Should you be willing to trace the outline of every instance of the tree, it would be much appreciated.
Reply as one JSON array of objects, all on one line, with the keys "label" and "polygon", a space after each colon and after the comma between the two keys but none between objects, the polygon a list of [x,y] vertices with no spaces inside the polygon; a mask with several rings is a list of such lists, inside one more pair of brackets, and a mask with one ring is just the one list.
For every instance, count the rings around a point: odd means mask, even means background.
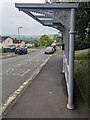
[{"label": "tree", "polygon": [[55,34],[53,38],[54,41],[55,39],[57,43],[61,42],[61,38],[60,35],[56,34]]},{"label": "tree", "polygon": [[61,43],[62,45],[63,41],[63,37],[60,33],[60,36],[59,34],[55,34],[53,38],[54,41],[55,39],[57,43]]},{"label": "tree", "polygon": [[33,40],[33,43],[35,47],[39,47],[39,40]]},{"label": "tree", "polygon": [[88,33],[88,31],[86,30],[88,26],[90,19],[90,13],[89,15],[90,9],[90,2],[85,2],[83,3],[79,3],[79,7],[76,12],[76,34],[75,45],[75,49],[84,49],[90,47],[90,39]]},{"label": "tree", "polygon": [[51,45],[53,42],[53,40],[47,35],[45,34],[41,36],[39,40],[39,45],[42,46],[46,46],[46,47]]}]

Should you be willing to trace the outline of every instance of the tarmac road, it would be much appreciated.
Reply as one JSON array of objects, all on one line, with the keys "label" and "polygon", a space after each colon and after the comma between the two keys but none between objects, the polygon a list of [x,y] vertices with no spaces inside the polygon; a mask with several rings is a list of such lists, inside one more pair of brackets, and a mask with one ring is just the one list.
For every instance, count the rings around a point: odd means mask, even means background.
[{"label": "tarmac road", "polygon": [[64,77],[64,76],[61,71],[62,71],[62,58],[60,54],[60,51],[56,51],[48,61],[41,71],[35,78],[32,82],[27,88],[24,92],[19,98],[7,111],[4,115],[6,115],[3,117],[7,119],[12,118],[12,119],[16,118],[18,119],[22,118],[26,119],[29,118],[33,119],[34,118],[55,118],[64,118],[64,120],[65,120],[68,118],[72,118],[71,120],[79,118],[79,120],[88,120],[88,114],[87,107],[84,100],[83,99],[77,85],[75,83],[74,86],[74,101],[75,109],[71,110],[67,109],[67,101],[68,97],[67,96],[66,83]]},{"label": "tarmac road", "polygon": [[[11,94],[17,89],[18,89],[18,88],[25,80],[29,78],[36,69],[46,60],[49,55],[45,55],[43,52],[45,51],[42,49],[41,50],[35,51],[25,55],[21,55],[5,59],[2,60],[2,103],[4,103]],[[1,63],[1,59],[0,61]]]}]

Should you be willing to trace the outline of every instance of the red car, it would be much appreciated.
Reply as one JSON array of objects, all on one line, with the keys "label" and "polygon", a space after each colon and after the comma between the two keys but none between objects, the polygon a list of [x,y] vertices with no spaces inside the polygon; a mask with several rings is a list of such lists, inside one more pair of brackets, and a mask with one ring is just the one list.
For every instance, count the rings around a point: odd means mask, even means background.
[{"label": "red car", "polygon": [[47,47],[44,52],[46,54],[53,54],[54,52],[54,48],[52,47]]}]

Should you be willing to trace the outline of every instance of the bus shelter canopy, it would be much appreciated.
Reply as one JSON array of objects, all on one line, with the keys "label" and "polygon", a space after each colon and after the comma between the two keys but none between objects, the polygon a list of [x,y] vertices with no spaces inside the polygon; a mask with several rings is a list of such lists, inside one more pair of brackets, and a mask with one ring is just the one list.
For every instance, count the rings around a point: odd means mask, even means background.
[{"label": "bus shelter canopy", "polygon": [[53,27],[60,30],[62,33],[65,26],[65,28],[69,28],[70,26],[70,12],[71,8],[77,8],[78,6],[78,4],[74,4],[64,3],[63,4],[57,3],[50,4],[50,3],[41,4],[37,4],[21,3],[17,3],[15,4],[16,8],[17,8],[21,11],[22,11],[34,19],[40,23],[45,26]]},{"label": "bus shelter canopy", "polygon": [[63,58],[63,69],[62,71],[65,75],[67,88],[68,96],[68,100],[67,107],[68,109],[72,109],[74,108],[73,97],[73,90],[74,82],[73,78],[74,70],[74,43],[75,27],[75,9],[78,8],[78,4],[76,3],[51,3],[37,4],[21,3],[16,3],[15,6],[17,8],[21,11],[22,11],[40,23],[45,26],[53,27],[53,28],[57,29],[62,32],[63,36],[64,45]]}]

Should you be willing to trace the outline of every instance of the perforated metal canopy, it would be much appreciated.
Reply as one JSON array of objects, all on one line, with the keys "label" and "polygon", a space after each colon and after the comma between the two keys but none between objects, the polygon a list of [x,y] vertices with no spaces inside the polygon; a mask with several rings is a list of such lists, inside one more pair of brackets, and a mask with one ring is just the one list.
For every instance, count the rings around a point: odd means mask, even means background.
[{"label": "perforated metal canopy", "polygon": [[68,96],[68,100],[67,107],[68,109],[72,109],[74,108],[73,97],[73,89],[74,80],[73,82],[74,66],[74,43],[75,27],[75,10],[78,6],[78,4],[74,3],[54,3],[50,4],[50,3],[41,4],[37,4],[21,3],[16,3],[15,6],[17,8],[21,11],[22,11],[40,23],[45,26],[53,27],[59,30],[63,33],[64,46],[63,61],[63,69],[62,71],[65,75],[67,87]]},{"label": "perforated metal canopy", "polygon": [[17,8],[21,11],[25,12],[26,14],[30,16],[34,19],[41,23],[42,25],[46,26],[53,27],[60,30],[61,31],[63,31],[64,27],[68,28],[70,25],[70,12],[71,8],[77,8],[78,6],[78,4],[74,4],[64,3],[63,4],[57,3],[51,4],[47,3],[43,4],[35,4],[21,3],[17,3],[15,4],[16,8]]}]

